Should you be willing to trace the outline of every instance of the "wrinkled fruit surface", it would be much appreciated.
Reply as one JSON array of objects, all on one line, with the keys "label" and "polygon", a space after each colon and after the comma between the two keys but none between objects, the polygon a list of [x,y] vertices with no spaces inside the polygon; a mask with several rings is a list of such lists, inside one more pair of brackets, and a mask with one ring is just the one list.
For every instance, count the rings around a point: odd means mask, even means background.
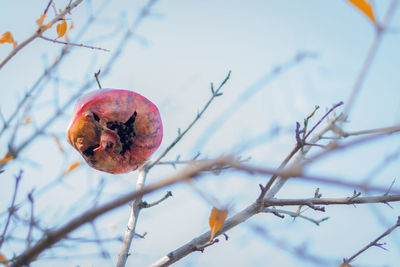
[{"label": "wrinkled fruit surface", "polygon": [[160,145],[163,133],[163,128],[159,112],[156,106],[146,98],[134,92],[126,90],[105,89],[101,89],[86,95],[79,99],[75,107],[73,118],[67,130],[67,137],[70,144],[77,149],[89,165],[95,169],[111,173],[124,173],[135,170],[146,162],[146,161]]}]

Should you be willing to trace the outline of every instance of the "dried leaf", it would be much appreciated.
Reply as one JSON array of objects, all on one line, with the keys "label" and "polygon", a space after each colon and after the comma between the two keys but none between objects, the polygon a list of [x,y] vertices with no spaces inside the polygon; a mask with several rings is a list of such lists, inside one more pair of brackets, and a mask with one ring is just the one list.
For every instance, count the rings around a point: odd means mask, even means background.
[{"label": "dried leaf", "polygon": [[39,29],[48,29],[52,27],[52,23],[49,23],[45,25],[43,25],[43,20],[45,19],[46,15],[47,14],[42,14],[40,18],[37,20],[36,21],[37,25],[38,23]]},{"label": "dried leaf", "polygon": [[70,26],[66,34],[65,35],[65,39],[67,43],[69,41],[68,36],[70,32],[73,28],[74,26],[73,22],[71,22]]},{"label": "dried leaf", "polygon": [[12,153],[8,152],[7,153],[0,161],[0,163],[4,164],[14,159],[14,157],[10,154]]},{"label": "dried leaf", "polygon": [[371,4],[366,0],[347,0],[356,7],[368,17],[372,22],[376,23],[373,10]]},{"label": "dried leaf", "polygon": [[0,252],[0,263],[1,263],[5,266],[7,267],[8,265],[8,261]]},{"label": "dried leaf", "polygon": [[77,161],[79,162],[72,163],[69,168],[65,171],[63,175],[64,175],[64,176],[68,174],[81,165],[81,162]]},{"label": "dried leaf", "polygon": [[5,32],[4,34],[0,35],[0,44],[7,43],[12,43],[14,48],[17,46],[17,42],[15,42],[13,37],[11,33],[12,32]]},{"label": "dried leaf", "polygon": [[56,28],[58,36],[57,38],[60,38],[64,36],[67,30],[67,24],[65,20],[62,20],[62,22],[56,25],[58,26]]},{"label": "dried leaf", "polygon": [[213,207],[209,218],[209,224],[211,229],[211,233],[210,242],[213,240],[215,235],[224,223],[226,219],[228,214],[228,210],[226,209],[219,209],[215,207]]},{"label": "dried leaf", "polygon": [[63,148],[59,139],[55,134],[51,134],[51,135],[55,140],[57,144],[58,149],[63,153],[65,153],[65,150]]}]

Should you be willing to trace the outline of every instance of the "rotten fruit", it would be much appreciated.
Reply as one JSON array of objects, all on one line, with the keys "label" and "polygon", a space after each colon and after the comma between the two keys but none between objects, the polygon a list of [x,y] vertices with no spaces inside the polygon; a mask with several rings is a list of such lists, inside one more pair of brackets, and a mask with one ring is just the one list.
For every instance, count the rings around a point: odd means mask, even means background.
[{"label": "rotten fruit", "polygon": [[98,170],[114,174],[132,171],[143,165],[159,146],[161,142],[163,134],[163,128],[159,112],[156,106],[146,98],[134,92],[126,90],[106,89],[102,89],[88,94],[79,99],[75,107],[73,118],[67,130],[67,137],[69,142],[74,148],[78,150],[87,163],[92,167]]}]

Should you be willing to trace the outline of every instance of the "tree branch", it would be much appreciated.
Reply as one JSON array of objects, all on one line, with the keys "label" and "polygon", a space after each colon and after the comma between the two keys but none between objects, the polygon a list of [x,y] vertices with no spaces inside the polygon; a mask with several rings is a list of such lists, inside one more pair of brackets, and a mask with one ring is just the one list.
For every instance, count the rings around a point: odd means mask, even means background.
[{"label": "tree branch", "polygon": [[189,166],[174,175],[145,187],[141,190],[132,192],[124,195],[112,201],[106,203],[96,208],[92,208],[84,212],[80,215],[72,219],[64,225],[57,229],[48,231],[43,238],[31,247],[15,258],[10,266],[15,267],[28,264],[32,261],[44,251],[66,237],[72,232],[83,225],[94,220],[98,217],[110,211],[146,194],[157,190],[161,188],[178,182],[197,177],[200,173],[216,166],[223,165],[231,159],[228,157],[221,157],[213,160],[204,161],[198,164]]}]

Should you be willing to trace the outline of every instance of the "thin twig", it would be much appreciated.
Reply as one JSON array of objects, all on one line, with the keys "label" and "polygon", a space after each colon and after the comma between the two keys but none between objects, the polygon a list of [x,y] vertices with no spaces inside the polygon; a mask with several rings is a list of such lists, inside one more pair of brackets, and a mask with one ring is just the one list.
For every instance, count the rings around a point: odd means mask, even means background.
[{"label": "thin twig", "polygon": [[94,76],[98,85],[99,89],[102,89],[102,87],[99,80],[99,76],[101,71],[99,68],[98,72],[95,73]]},{"label": "thin twig", "polygon": [[272,208],[264,208],[262,211],[262,212],[271,213],[286,214],[294,218],[301,218],[311,222],[319,226],[321,222],[323,222],[329,219],[329,217],[325,217],[321,219],[317,220],[307,216],[305,216],[296,212],[291,211]]},{"label": "thin twig", "polygon": [[6,222],[2,233],[0,237],[0,248],[1,248],[5,239],[6,234],[9,226],[10,221],[17,209],[15,206],[15,203],[18,189],[19,183],[22,177],[22,169],[17,176],[15,178],[15,183],[14,190],[11,203],[9,208],[8,209],[8,214]]},{"label": "thin twig", "polygon": [[149,208],[157,205],[164,201],[170,197],[172,197],[172,192],[170,191],[168,191],[162,198],[158,200],[151,203],[143,202],[140,204],[140,208]]},{"label": "thin twig", "polygon": [[[322,116],[322,117],[312,128],[304,137],[301,141],[300,139],[299,124],[296,124],[297,128],[296,129],[296,139],[298,139],[294,148],[289,154],[282,162],[276,171],[278,172],[284,169],[289,162],[296,154],[301,149],[303,154],[307,153],[309,149],[303,149],[304,143],[309,136],[324,119],[339,106],[343,104],[340,102],[335,105]],[[260,203],[265,197],[267,193],[271,188],[273,184],[279,176],[278,174],[273,174],[266,185],[262,189],[260,194],[257,199]],[[316,134],[316,138],[311,139],[310,143],[316,143],[321,135],[330,129],[332,123],[329,124],[329,126],[323,129],[322,132],[317,135]],[[317,108],[316,107],[309,117],[313,115]],[[287,177],[282,178],[286,179]]]},{"label": "thin twig", "polygon": [[27,248],[30,248],[31,246],[31,239],[33,228],[35,224],[34,213],[34,203],[33,194],[33,190],[28,194],[28,198],[30,203],[30,216],[29,227],[27,236],[26,240]]},{"label": "thin twig", "polygon": [[220,96],[223,94],[220,92],[222,88],[229,79],[231,74],[230,70],[227,75],[216,90],[214,89],[212,84],[211,83],[211,88],[212,94],[210,98],[200,112],[199,112],[195,118],[187,127],[183,132],[180,132],[173,142],[153,161],[148,164],[146,168],[149,170],[153,167],[171,150],[185,135],[195,124],[201,117],[216,97]]},{"label": "thin twig", "polygon": [[380,44],[382,43],[383,35],[393,15],[398,3],[398,0],[393,0],[387,10],[385,16],[381,25],[376,28],[376,34],[373,42],[369,50],[366,58],[363,64],[353,87],[353,89],[345,107],[343,113],[345,118],[347,118],[351,110],[354,105],[355,100],[361,89],[363,84],[367,77],[369,69],[372,65],[373,60],[376,54]]},{"label": "thin twig", "polygon": [[[44,32],[48,29],[43,28],[39,28],[36,32],[27,39],[16,46],[0,63],[0,69],[12,58],[21,50],[27,45],[37,38],[41,36],[43,32]],[[73,9],[79,5],[83,0],[76,0],[68,5],[67,7],[52,20],[48,22],[53,24],[60,20],[68,13]]]},{"label": "thin twig", "polygon": [[82,44],[71,43],[49,38],[41,35],[41,36],[38,37],[41,38],[41,39],[55,43],[64,45],[69,46],[73,46],[86,48],[91,49],[99,50],[107,52],[110,52],[110,50],[104,48],[98,47]]},{"label": "thin twig", "polygon": [[30,248],[26,250],[16,257],[10,266],[13,267],[25,265],[29,263],[38,256],[45,250],[66,237],[67,235],[83,225],[94,220],[98,217],[110,211],[144,195],[157,190],[166,186],[197,177],[202,171],[207,170],[215,166],[223,165],[231,159],[228,157],[222,157],[214,160],[205,161],[196,165],[192,165],[169,177],[145,187],[141,190],[132,192],[124,195],[116,199],[106,203],[96,208],[92,208],[75,217],[65,224],[57,229],[48,231],[46,232],[45,236]]},{"label": "thin twig", "polygon": [[349,258],[348,259],[344,259],[344,263],[348,264],[361,254],[371,247],[374,246],[376,246],[381,247],[378,245],[378,241],[383,238],[387,236],[392,232],[398,227],[400,227],[400,216],[399,216],[395,225],[394,225],[388,229],[382,234],[378,237],[363,248]]}]

